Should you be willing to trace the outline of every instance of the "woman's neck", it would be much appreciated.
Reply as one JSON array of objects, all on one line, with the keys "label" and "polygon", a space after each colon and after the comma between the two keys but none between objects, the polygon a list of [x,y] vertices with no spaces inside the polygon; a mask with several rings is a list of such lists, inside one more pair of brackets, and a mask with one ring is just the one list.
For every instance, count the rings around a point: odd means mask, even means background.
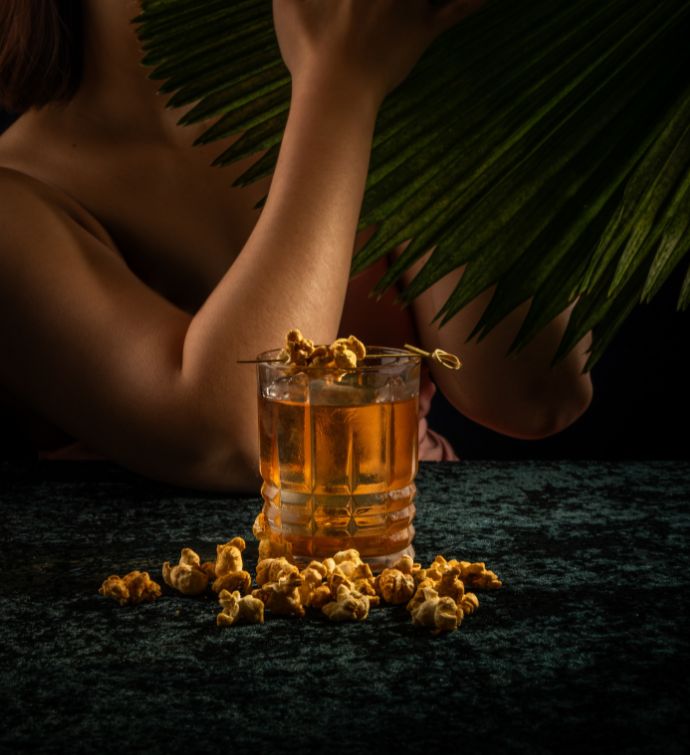
[{"label": "woman's neck", "polygon": [[175,125],[184,111],[165,109],[165,98],[157,93],[158,83],[148,79],[148,71],[141,63],[142,51],[132,19],[140,13],[140,0],[84,0],[84,54],[83,77],[78,92],[67,105],[54,107],[54,113],[73,128],[97,129],[103,136],[112,136],[116,141],[131,140],[175,144],[189,144],[193,139],[193,134]]}]

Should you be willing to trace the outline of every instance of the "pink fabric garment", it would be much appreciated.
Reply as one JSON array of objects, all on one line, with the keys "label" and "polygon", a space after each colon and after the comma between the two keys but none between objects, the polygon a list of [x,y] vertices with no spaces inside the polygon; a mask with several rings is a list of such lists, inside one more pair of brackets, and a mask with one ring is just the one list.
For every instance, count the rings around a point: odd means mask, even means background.
[{"label": "pink fabric garment", "polygon": [[418,457],[420,461],[456,461],[460,460],[450,443],[447,439],[429,428],[427,418],[433,397],[437,389],[430,376],[427,368],[423,365],[420,381],[419,410],[419,428],[418,432],[419,446]]}]

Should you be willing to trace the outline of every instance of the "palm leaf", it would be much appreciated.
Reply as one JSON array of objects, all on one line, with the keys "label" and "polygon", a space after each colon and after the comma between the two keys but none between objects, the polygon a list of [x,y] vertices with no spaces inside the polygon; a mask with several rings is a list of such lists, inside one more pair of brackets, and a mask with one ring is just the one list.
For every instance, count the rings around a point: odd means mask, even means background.
[{"label": "palm leaf", "polygon": [[[557,357],[562,357],[592,328],[595,335],[589,366],[595,363],[637,302],[651,299],[690,251],[690,89],[686,74],[690,60],[690,4],[683,0],[584,0],[556,4],[548,0],[492,0],[483,10],[446,34],[429,49],[407,80],[385,101],[378,118],[359,227],[376,226],[376,232],[353,259],[352,273],[365,269],[404,241],[409,243],[374,289],[378,296],[397,281],[408,267],[432,249],[429,259],[400,296],[407,304],[444,276],[465,264],[463,278],[436,316],[442,326],[482,291],[495,286],[495,292],[473,333],[481,339],[520,303],[531,299],[530,309],[512,348],[519,351],[559,312],[576,302]],[[270,0],[144,0],[137,30],[145,50],[144,61],[174,107],[192,105],[181,122],[185,124],[217,119],[197,141],[201,144],[241,134],[214,162],[221,166],[255,154],[258,158],[234,183],[244,186],[273,172],[288,112],[291,85],[274,37]],[[690,270],[679,292],[679,309],[690,304]]]}]

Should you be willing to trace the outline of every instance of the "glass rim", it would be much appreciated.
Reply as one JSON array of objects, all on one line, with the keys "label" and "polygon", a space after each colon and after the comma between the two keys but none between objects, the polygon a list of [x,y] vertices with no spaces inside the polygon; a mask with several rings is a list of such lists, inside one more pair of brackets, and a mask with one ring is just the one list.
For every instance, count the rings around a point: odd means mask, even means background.
[{"label": "glass rim", "polygon": [[[364,358],[365,363],[371,350],[371,354],[382,355],[382,359],[389,357],[396,357],[391,362],[381,362],[377,364],[359,364],[354,368],[326,367],[319,365],[311,365],[299,366],[299,371],[321,371],[325,370],[342,373],[348,372],[352,373],[378,370],[385,367],[390,367],[396,364],[403,366],[409,366],[415,363],[421,363],[422,356],[413,353],[403,348],[389,347],[374,345],[366,345],[367,354]],[[282,349],[277,348],[262,352],[256,356],[257,365],[262,365],[278,369],[295,367],[294,363],[284,363],[269,360],[275,359]]]}]

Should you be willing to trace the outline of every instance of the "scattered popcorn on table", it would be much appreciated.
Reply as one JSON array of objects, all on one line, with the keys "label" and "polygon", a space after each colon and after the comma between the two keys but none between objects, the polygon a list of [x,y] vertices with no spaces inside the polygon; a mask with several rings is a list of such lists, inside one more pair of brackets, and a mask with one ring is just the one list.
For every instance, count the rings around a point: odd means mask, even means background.
[{"label": "scattered popcorn on table", "polygon": [[[393,605],[405,605],[414,625],[428,629],[435,635],[457,629],[465,617],[473,615],[480,605],[477,596],[467,589],[496,589],[502,586],[501,579],[482,562],[461,561],[438,555],[427,569],[406,555],[376,576],[355,548],[340,551],[321,561],[314,560],[301,570],[290,559],[290,554],[262,556],[261,544],[270,542],[263,513],[256,518],[252,532],[260,540],[255,580],[258,587],[252,591],[252,576],[244,568],[242,554],[246,548],[246,542],[238,536],[216,547],[216,561],[202,563],[198,554],[190,548],[183,548],[178,565],[162,564],[163,578],[168,585],[185,595],[202,595],[210,585],[218,594],[222,609],[215,622],[222,627],[240,624],[264,623],[264,610],[278,615],[304,617],[308,608],[323,613],[330,621],[363,621],[381,601]],[[124,577],[110,576],[101,586],[99,593],[124,605],[153,600],[161,595],[161,586],[151,580],[147,572],[134,571]],[[282,549],[270,547],[263,550],[272,554]]]},{"label": "scattered popcorn on table", "polygon": [[150,602],[161,596],[161,585],[150,579],[149,572],[133,571],[122,577],[111,575],[103,582],[99,590],[99,594],[112,598],[121,605],[136,605],[142,602]]}]

